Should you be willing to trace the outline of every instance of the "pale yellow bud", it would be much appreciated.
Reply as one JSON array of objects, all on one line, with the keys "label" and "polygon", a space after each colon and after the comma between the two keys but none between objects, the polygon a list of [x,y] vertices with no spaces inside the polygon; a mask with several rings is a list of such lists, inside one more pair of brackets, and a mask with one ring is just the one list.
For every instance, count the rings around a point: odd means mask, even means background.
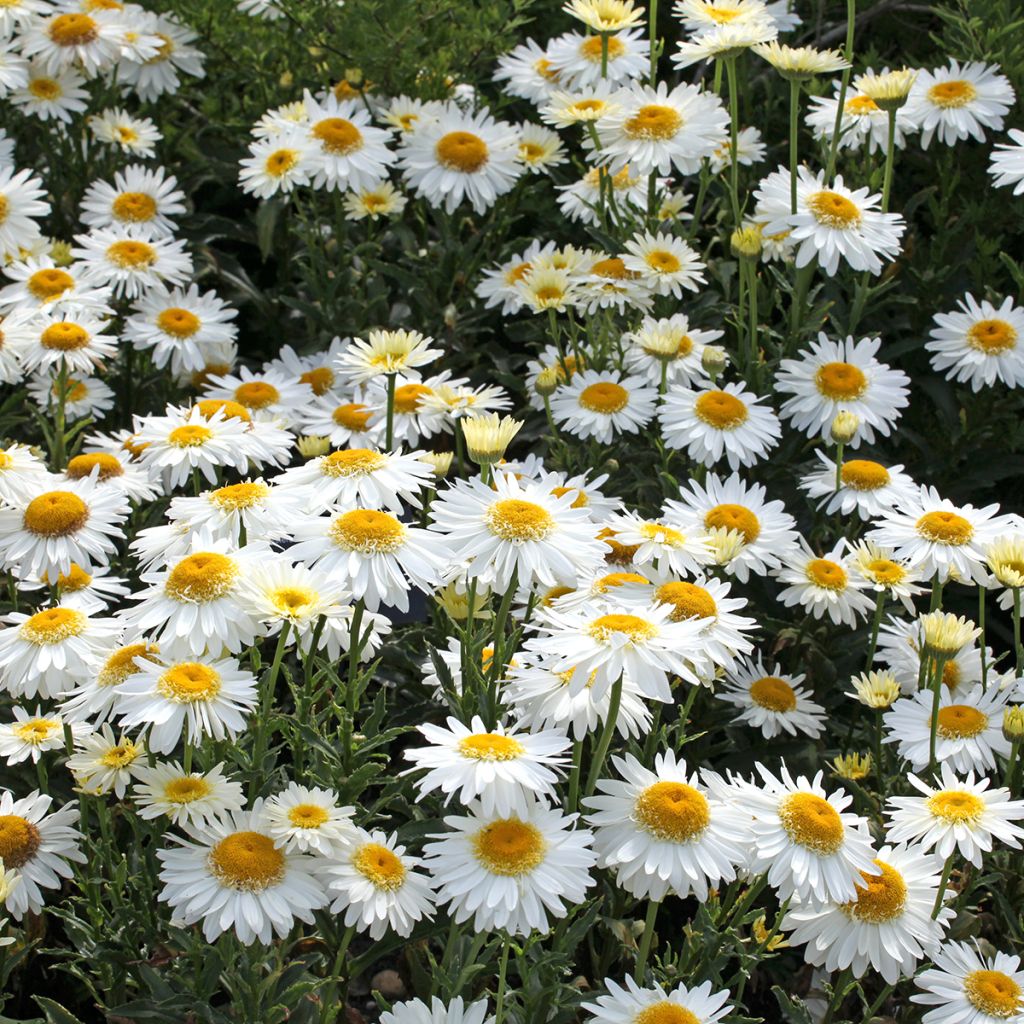
[{"label": "pale yellow bud", "polygon": [[841,411],[835,417],[831,426],[831,436],[833,441],[838,444],[848,444],[855,438],[861,424],[860,418],[856,414],[846,411]]},{"label": "pale yellow bud", "polygon": [[327,454],[331,447],[329,438],[321,436],[311,435],[304,435],[297,440],[296,446],[300,454],[305,458],[309,459]]}]

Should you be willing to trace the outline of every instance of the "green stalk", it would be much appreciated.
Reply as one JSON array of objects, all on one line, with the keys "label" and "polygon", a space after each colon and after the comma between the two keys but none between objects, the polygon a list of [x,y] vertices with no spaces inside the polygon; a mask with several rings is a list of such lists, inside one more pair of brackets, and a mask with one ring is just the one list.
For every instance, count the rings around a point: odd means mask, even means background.
[{"label": "green stalk", "polygon": [[658,0],[649,0],[649,16],[650,60],[649,85],[653,88],[656,82],[657,62],[659,54],[657,32]]},{"label": "green stalk", "polygon": [[1014,647],[1016,663],[1016,675],[1020,678],[1024,665],[1024,649],[1021,642],[1021,595],[1020,588],[1014,587],[1013,592],[1013,625]]},{"label": "green stalk", "polygon": [[385,447],[387,451],[391,452],[393,444],[394,413],[396,382],[396,373],[389,373],[387,376],[387,401],[386,424],[386,434]]},{"label": "green stalk", "polygon": [[947,885],[951,872],[955,853],[952,853],[946,860],[944,866],[935,902],[931,916],[933,920],[938,917],[943,905]]},{"label": "green stalk", "polygon": [[503,1024],[507,969],[511,941],[506,935],[502,940],[502,951],[499,966],[498,985],[496,1000],[495,1024]]},{"label": "green stalk", "polygon": [[979,586],[979,619],[978,624],[981,630],[980,637],[980,646],[981,668],[982,688],[984,694],[987,690],[987,668],[986,645],[986,588],[983,586]]},{"label": "green stalk", "polygon": [[800,80],[794,77],[790,79],[789,141],[789,157],[791,180],[791,214],[795,215],[797,211],[797,179],[798,157],[798,123],[799,101],[801,85]]},{"label": "green stalk", "polygon": [[585,789],[585,796],[591,796],[594,792],[599,778],[614,734],[622,695],[623,678],[621,674],[612,687],[609,707],[607,717],[594,754]]},{"label": "green stalk", "polygon": [[566,810],[568,814],[576,813],[578,802],[582,762],[583,740],[577,740],[573,742],[572,765],[569,780],[569,789]]},{"label": "green stalk", "polygon": [[66,402],[68,391],[67,383],[68,373],[66,359],[62,355],[56,383],[56,398],[54,440],[53,467],[54,471],[58,472],[64,469],[66,438],[65,434],[66,424]]},{"label": "green stalk", "polygon": [[751,383],[756,384],[755,376],[758,363],[758,290],[757,265],[755,260],[745,258],[749,280],[750,336],[749,340],[750,350],[749,349]]},{"label": "green stalk", "polygon": [[936,765],[936,751],[938,724],[938,719],[940,707],[943,670],[946,659],[939,657],[934,657],[934,674],[932,683],[933,695],[933,702],[930,729],[929,752],[929,773],[934,772]]},{"label": "green stalk", "polygon": [[851,974],[851,969],[847,967],[840,971],[832,987],[832,995],[826,1012],[820,1024],[832,1024],[836,1013],[841,1007]]},{"label": "green stalk", "polygon": [[[266,751],[269,730],[268,726],[275,690],[276,683],[287,644],[291,623],[286,621],[282,626],[271,667],[262,685],[261,703],[252,762],[254,775],[249,788],[249,803],[255,799],[262,776],[261,766]],[[186,745],[186,757],[190,753]]]},{"label": "green stalk", "polygon": [[[852,67],[847,67],[842,73],[840,89],[826,174],[826,181],[831,183],[834,177],[838,147],[842,125],[842,119],[845,108],[846,96],[851,75]],[[852,62],[855,24],[856,0],[847,0],[847,31],[844,52],[844,56],[847,62]]]},{"label": "green stalk", "polygon": [[738,145],[737,140],[738,132],[739,102],[736,69],[736,56],[724,58],[729,89],[730,127],[730,142],[731,148],[729,174],[730,182],[729,191],[734,224],[738,227],[740,223],[740,211],[738,193]]},{"label": "green stalk", "polygon": [[649,899],[648,906],[634,973],[634,979],[638,985],[643,985],[647,962],[653,938],[657,913],[661,905],[660,901]]},{"label": "green stalk", "polygon": [[876,603],[872,621],[869,649],[866,662],[865,671],[870,671],[874,659],[883,611],[886,601],[886,594],[883,590],[876,598]]},{"label": "green stalk", "polygon": [[888,211],[889,205],[895,149],[895,137],[897,113],[897,109],[889,109],[888,114],[888,126],[886,158],[884,171],[881,209],[883,213]]}]

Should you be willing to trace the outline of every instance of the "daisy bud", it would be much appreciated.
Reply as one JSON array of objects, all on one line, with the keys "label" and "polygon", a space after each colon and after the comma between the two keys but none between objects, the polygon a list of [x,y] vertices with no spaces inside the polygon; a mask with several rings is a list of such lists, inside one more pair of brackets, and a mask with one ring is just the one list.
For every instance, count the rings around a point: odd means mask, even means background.
[{"label": "daisy bud", "polygon": [[363,83],[363,72],[361,68],[346,68],[344,72],[344,80],[351,86],[357,88]]},{"label": "daisy bud", "polygon": [[831,438],[837,444],[848,444],[854,439],[861,424],[860,418],[855,414],[843,410],[835,416],[831,426]]},{"label": "daisy bud", "polygon": [[443,318],[445,326],[450,329],[454,329],[456,325],[458,313],[457,308],[454,304],[448,304],[443,311]]},{"label": "daisy bud", "polygon": [[59,268],[67,267],[73,262],[74,258],[72,254],[70,243],[59,239],[52,239],[49,250],[49,256],[53,260],[55,265]]},{"label": "daisy bud", "polygon": [[426,452],[420,455],[421,460],[427,463],[432,467],[435,478],[440,479],[445,478],[450,470],[453,459],[453,452]]},{"label": "daisy bud", "polygon": [[898,70],[864,74],[854,79],[854,86],[857,91],[871,99],[879,108],[885,111],[897,110],[905,104],[918,74],[916,70],[904,68]]},{"label": "daisy bud", "polygon": [[994,576],[1003,586],[1014,589],[1024,587],[1024,538],[1016,537],[999,539],[988,547],[986,553],[986,561]]},{"label": "daisy bud", "polygon": [[1005,708],[1003,720],[1003,734],[1006,740],[1012,743],[1018,742],[1024,739],[1024,706],[1017,705]]},{"label": "daisy bud", "polygon": [[469,456],[477,465],[494,464],[502,459],[508,446],[524,424],[510,416],[500,417],[496,412],[486,416],[468,417],[462,420],[462,428]]},{"label": "daisy bud", "polygon": [[[469,595],[464,582],[457,581],[435,591],[434,597],[437,602],[453,621],[461,622],[468,618],[470,606]],[[488,607],[490,592],[486,587],[478,586],[473,604],[473,616],[475,620],[490,619],[492,614]]]},{"label": "daisy bud", "polygon": [[714,563],[718,565],[727,565],[739,554],[746,545],[746,537],[741,531],[729,529],[722,527],[716,527],[708,532],[705,538],[713,556]]},{"label": "daisy bud", "polygon": [[723,372],[728,362],[727,356],[725,352],[721,347],[712,345],[707,345],[704,349],[702,356],[701,363],[704,372],[714,381],[717,376]]},{"label": "daisy bud", "polygon": [[279,84],[281,87],[286,89],[292,86],[294,82],[294,77],[293,73],[289,71],[284,71],[279,78]]},{"label": "daisy bud", "polygon": [[971,620],[948,613],[937,611],[920,616],[920,624],[923,634],[925,652],[944,659],[952,657],[978,637],[981,631]]},{"label": "daisy bud", "polygon": [[760,257],[762,249],[762,231],[760,225],[750,224],[734,230],[731,236],[731,251],[735,257],[756,260]]},{"label": "daisy bud", "polygon": [[557,389],[560,380],[559,367],[555,366],[547,366],[542,369],[538,375],[534,385],[534,390],[542,397],[547,397],[554,393]]},{"label": "daisy bud", "polygon": [[858,700],[866,706],[878,710],[887,709],[901,696],[901,690],[900,685],[893,672],[887,671],[875,672],[871,671],[854,677],[851,681],[855,692],[845,694]]},{"label": "daisy bud", "polygon": [[864,754],[852,753],[852,754],[836,756],[833,763],[836,774],[842,778],[854,781],[860,781],[870,774],[872,766],[872,759],[869,753]]},{"label": "daisy bud", "polygon": [[330,449],[330,442],[327,437],[311,435],[304,435],[297,440],[296,446],[300,454],[305,458],[309,459],[325,455]]}]

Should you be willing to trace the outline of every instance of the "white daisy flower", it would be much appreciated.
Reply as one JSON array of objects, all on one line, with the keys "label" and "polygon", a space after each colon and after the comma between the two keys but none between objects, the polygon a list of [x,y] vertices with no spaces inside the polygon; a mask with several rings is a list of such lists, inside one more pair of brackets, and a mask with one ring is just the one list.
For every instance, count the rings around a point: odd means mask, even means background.
[{"label": "white daisy flower", "polygon": [[311,788],[292,782],[284,790],[268,799],[263,806],[263,818],[266,829],[276,846],[288,852],[311,852],[326,856],[340,855],[345,847],[357,840],[358,831],[351,820],[356,808],[338,805],[338,794],[334,791],[315,787]]},{"label": "white daisy flower", "polygon": [[[570,90],[590,89],[603,83],[618,87],[646,75],[649,64],[649,43],[641,29],[627,29],[622,31],[604,33],[606,43],[602,43],[602,35],[571,32],[559,36],[548,43],[545,53],[547,64],[544,70],[556,76],[551,83]],[[540,97],[536,102],[542,101],[546,97]],[[605,48],[607,56],[602,56]]]},{"label": "white daisy flower", "polygon": [[917,568],[893,559],[893,551],[878,546],[868,539],[852,545],[845,564],[854,575],[866,581],[877,594],[899,600],[911,615],[915,612],[914,599],[923,589],[915,584],[922,578]]},{"label": "white daisy flower", "polygon": [[307,186],[317,171],[317,146],[309,134],[307,124],[293,126],[264,138],[258,138],[249,145],[249,155],[240,162],[239,180],[243,191],[265,200],[279,192],[290,193],[298,186]]},{"label": "white daisy flower", "polygon": [[52,9],[51,0],[8,0],[0,10],[0,37],[7,38],[12,36],[39,16],[49,14]]},{"label": "white daisy flower", "polygon": [[204,397],[236,402],[248,411],[253,421],[268,421],[282,427],[290,427],[298,417],[300,409],[310,400],[310,390],[307,385],[291,380],[286,376],[272,370],[253,371],[243,365],[235,375],[209,375],[203,390]]},{"label": "white daisy flower", "polygon": [[[14,717],[13,721],[0,723],[0,755],[11,766],[30,759],[37,764],[44,752],[65,748],[65,723],[59,714],[45,714],[38,704],[34,711],[16,705],[10,709]],[[67,723],[72,735],[77,741],[91,730],[86,723]]]},{"label": "white daisy flower", "polygon": [[37,117],[40,121],[70,124],[74,116],[83,113],[87,107],[89,93],[85,87],[86,79],[72,66],[50,73],[42,62],[35,60],[28,65],[25,83],[13,91],[9,97],[10,102],[27,116]]},{"label": "white daisy flower", "polygon": [[801,606],[817,620],[827,615],[833,623],[856,626],[858,616],[865,616],[874,609],[874,601],[862,591],[869,589],[862,580],[850,574],[844,564],[846,538],[841,538],[831,549],[818,556],[803,539],[800,552],[790,556],[780,568],[773,570],[773,575],[788,586],[778,594],[778,600],[786,607]]},{"label": "white daisy flower", "polygon": [[102,652],[98,662],[90,667],[89,671],[77,675],[74,687],[64,691],[61,712],[69,721],[88,721],[97,727],[113,714],[117,686],[138,671],[137,658],[157,662],[159,655],[159,648],[143,639],[117,647],[111,653]]},{"label": "white daisy flower", "polygon": [[226,540],[235,548],[246,541],[276,540],[288,536],[293,522],[306,510],[308,496],[303,489],[280,486],[281,478],[277,476],[274,487],[259,478],[246,480],[204,492],[197,496],[175,496],[167,512],[168,519],[175,522],[187,522],[193,534],[205,530],[214,538]]},{"label": "white daisy flower", "polygon": [[382,181],[345,194],[343,204],[348,219],[354,221],[369,219],[375,221],[383,217],[399,217],[407,205],[408,199],[388,181]]},{"label": "white daisy flower", "polygon": [[633,564],[642,568],[648,565],[661,577],[695,575],[711,561],[711,553],[701,531],[686,531],[668,509],[660,518],[644,518],[634,512],[627,512],[613,516],[607,523],[619,543],[636,549],[633,555]]},{"label": "white daisy flower", "polygon": [[[917,691],[921,665],[921,649],[923,645],[923,630],[919,620],[907,621],[890,617],[880,628],[876,660],[891,670],[898,680],[903,694],[908,695]],[[982,661],[980,648],[973,642],[965,645],[945,661],[943,668],[943,685],[951,693],[966,693],[982,679]],[[991,665],[994,659],[992,651],[986,647],[987,662]],[[911,607],[910,612],[916,616],[916,611]]]},{"label": "white daisy flower", "polygon": [[177,188],[177,179],[163,168],[149,169],[139,165],[131,165],[115,173],[113,184],[101,180],[94,181],[85,192],[81,205],[83,223],[90,229],[135,225],[149,229],[155,237],[172,236],[175,226],[173,218],[185,213],[185,194]]},{"label": "white daisy flower", "polygon": [[22,367],[28,372],[40,370],[54,374],[62,364],[70,371],[86,375],[104,366],[105,360],[115,359],[118,353],[118,340],[104,333],[111,325],[109,320],[101,319],[89,311],[64,311],[51,307],[31,320],[32,342],[21,354]]},{"label": "white daisy flower", "polygon": [[1024,131],[1017,129],[1010,129],[1008,133],[1010,142],[996,144],[990,158],[989,174],[994,178],[993,185],[999,187],[1014,186],[1014,195],[1021,195],[1024,191]]},{"label": "white daisy flower", "polygon": [[75,236],[79,246],[72,249],[72,254],[82,260],[85,269],[95,280],[112,288],[115,296],[134,299],[154,289],[159,290],[184,284],[193,273],[193,264],[184,241],[165,238],[150,238],[148,229],[135,225],[117,225],[107,228],[96,228],[91,234]]},{"label": "white daisy flower", "polygon": [[557,133],[543,126],[524,121],[518,128],[519,135],[518,158],[528,173],[539,174],[550,174],[550,169],[566,163],[567,158],[562,140]]},{"label": "white daisy flower", "polygon": [[[599,168],[592,168],[585,176],[575,183],[555,187],[559,193],[558,202],[561,213],[570,220],[597,226],[600,221],[599,212],[601,208],[601,183],[605,173]],[[644,209],[646,201],[646,179],[627,166],[610,177],[610,191],[615,204],[608,204],[608,217],[612,223],[618,223],[623,219]]]},{"label": "white daisy flower", "polygon": [[[37,58],[47,71],[54,73],[72,65],[79,65],[90,79],[112,67],[120,57],[125,38],[125,31],[115,12],[95,9],[90,13],[76,12],[56,13],[29,23],[22,38],[21,48],[24,56]],[[146,57],[154,55],[156,47],[151,45],[146,51]]]},{"label": "white daisy flower", "polygon": [[40,178],[34,176],[30,170],[18,170],[12,166],[0,166],[0,255],[10,259],[19,257],[19,251],[32,246],[42,235],[37,220],[51,213],[51,204],[44,199],[46,191]]},{"label": "white daisy flower", "polygon": [[432,880],[419,869],[424,862],[407,854],[405,846],[397,845],[397,834],[387,836],[384,832],[356,829],[348,842],[321,871],[331,904],[331,911],[340,915],[344,911],[345,927],[356,926],[374,941],[381,940],[389,929],[405,939],[411,934],[417,922],[434,916]]},{"label": "white daisy flower", "polygon": [[723,331],[691,328],[689,318],[684,314],[678,313],[668,318],[644,317],[638,328],[623,335],[623,342],[628,344],[624,355],[626,370],[644,376],[652,384],[659,384],[663,371],[668,387],[675,385],[687,387],[707,378],[701,362],[706,346],[723,336]]},{"label": "white daisy flower", "polygon": [[[738,130],[736,144],[737,158],[740,166],[751,166],[764,160],[767,148],[757,127],[747,127]],[[730,136],[714,150],[709,159],[711,169],[716,175],[732,165],[732,141]]]},{"label": "white daisy flower", "polygon": [[893,509],[913,496],[915,484],[902,465],[886,466],[879,462],[867,459],[845,459],[839,470],[839,485],[837,490],[837,464],[820,448],[814,452],[822,466],[800,477],[799,487],[811,498],[817,499],[817,507],[829,515],[839,512],[845,518],[856,513],[860,519],[867,521],[878,517],[885,511]]},{"label": "white daisy flower", "polygon": [[145,762],[146,746],[141,739],[137,742],[125,734],[115,735],[108,723],[104,725],[97,731],[93,732],[83,723],[84,734],[77,737],[75,751],[67,760],[68,769],[72,772],[78,787],[91,795],[102,796],[112,792],[119,800],[124,798],[128,784],[136,778]]},{"label": "white daisy flower", "polygon": [[[101,420],[114,405],[114,391],[97,377],[66,377],[64,389],[64,406],[67,423],[82,419],[91,418],[96,421]],[[37,374],[28,383],[29,394],[40,409],[51,414],[57,401],[59,388],[57,379],[49,374]]]},{"label": "white daisy flower", "polygon": [[204,54],[192,44],[199,36],[196,32],[181,23],[171,14],[149,14],[136,23],[141,31],[158,39],[159,47],[157,53],[142,61],[122,61],[118,68],[118,81],[131,87],[132,91],[144,102],[151,102],[165,94],[177,92],[181,84],[180,72],[193,78],[205,78]]},{"label": "white daisy flower", "polygon": [[352,386],[362,385],[389,374],[400,374],[408,381],[420,380],[419,368],[433,362],[443,354],[441,349],[431,347],[435,340],[418,332],[399,329],[369,331],[366,341],[360,338],[352,339],[337,356],[335,366],[342,377]]},{"label": "white daisy flower", "polygon": [[0,501],[9,504],[16,504],[25,492],[36,492],[44,490],[51,477],[44,462],[29,446],[15,442],[5,447],[0,447]]},{"label": "white daisy flower", "polygon": [[419,999],[392,1004],[391,1010],[383,1013],[380,1019],[381,1024],[494,1024],[495,1018],[487,1015],[487,1003],[485,999],[465,1005],[461,996],[456,997],[446,1006],[438,997],[433,996],[429,1007]]},{"label": "white daisy flower", "polygon": [[499,57],[497,61],[497,69],[492,77],[493,82],[506,83],[501,88],[506,94],[522,98],[539,105],[546,101],[551,90],[558,85],[565,85],[557,71],[553,69],[547,51],[531,38]]},{"label": "white daisy flower", "polygon": [[[846,90],[837,149],[857,151],[866,146],[868,153],[886,153],[888,144],[889,113],[877,104],[867,93],[859,91],[855,83]],[[837,79],[832,85],[832,96],[810,96],[810,107],[805,117],[805,122],[816,138],[832,143],[842,83]],[[907,137],[917,131],[917,126],[904,106],[896,110],[894,144],[899,149],[905,148]],[[869,68],[863,74],[873,75]]]},{"label": "white daisy flower", "polygon": [[604,373],[594,370],[583,370],[555,392],[550,401],[552,413],[557,422],[572,434],[583,439],[593,437],[603,444],[611,444],[617,433],[636,433],[651,420],[658,392],[639,377]]},{"label": "white daisy flower", "polygon": [[931,954],[932,966],[916,976],[915,983],[922,991],[910,997],[911,1002],[933,1007],[922,1016],[922,1024],[1002,1024],[1007,1021],[1016,1023],[1024,1013],[1024,975],[1019,957],[997,951],[992,955],[983,955],[979,945],[965,942],[951,942]]},{"label": "white daisy flower", "polygon": [[742,24],[774,20],[763,0],[676,0],[673,8],[673,12],[688,32],[702,34],[721,25],[737,22]]},{"label": "white daisy flower", "polygon": [[653,234],[649,231],[637,234],[625,244],[626,253],[622,258],[627,269],[640,275],[656,294],[681,298],[684,289],[694,292],[699,290],[698,286],[707,282],[701,271],[706,269],[706,264],[700,260],[696,251],[685,241],[666,234]]},{"label": "white daisy flower", "polygon": [[161,762],[151,767],[143,762],[137,769],[137,779],[131,794],[139,817],[145,820],[153,820],[165,815],[171,824],[181,826],[191,825],[198,829],[208,828],[243,808],[245,802],[241,783],[225,777],[222,763],[205,772],[185,772],[178,762]]},{"label": "white daisy flower", "polygon": [[777,662],[767,670],[759,653],[755,662],[753,658],[740,660],[736,665],[728,669],[724,689],[716,692],[716,697],[741,709],[736,721],[758,729],[767,740],[786,733],[790,736],[806,735],[816,740],[826,728],[827,716],[826,709],[813,700],[810,693],[801,686],[805,678],[804,674],[785,674]]},{"label": "white daisy flower", "polygon": [[110,290],[97,284],[85,271],[83,264],[76,263],[60,268],[48,254],[14,261],[2,268],[4,273],[12,282],[0,291],[0,309],[18,307],[18,312],[44,311],[48,308],[73,310],[77,313],[87,312],[93,315],[109,314],[113,312],[108,304],[111,298]]},{"label": "white daisy flower", "polygon": [[728,1004],[729,991],[715,992],[709,980],[691,988],[681,984],[669,992],[657,984],[652,988],[641,988],[637,982],[627,975],[625,988],[607,977],[602,984],[609,990],[607,995],[599,996],[595,1002],[583,1003],[582,1008],[589,1012],[588,1024],[655,1024],[659,1022],[685,1024],[716,1024],[733,1010]]},{"label": "white daisy flower", "polygon": [[135,117],[122,108],[107,108],[97,115],[93,115],[87,118],[87,123],[94,137],[100,142],[117,147],[123,152],[142,157],[149,157],[154,153],[156,143],[162,140],[163,136],[151,119]]},{"label": "white daisy flower", "polygon": [[100,486],[119,491],[135,504],[150,500],[157,496],[157,490],[148,472],[141,468],[125,450],[117,453],[101,452],[89,452],[74,456],[69,460],[61,476],[61,483],[73,485],[78,481],[89,478]]},{"label": "white daisy flower", "polygon": [[386,104],[382,104],[376,111],[379,120],[388,125],[396,132],[403,133],[414,131],[424,121],[435,120],[443,108],[443,103],[436,101],[426,101],[405,95],[390,98]]},{"label": "white daisy flower", "polygon": [[548,932],[551,917],[563,918],[571,906],[581,903],[594,882],[590,872],[597,858],[590,848],[593,837],[589,831],[572,827],[577,815],[563,815],[560,809],[535,802],[525,816],[487,817],[478,806],[470,807],[470,816],[448,816],[443,820],[450,830],[424,846],[425,862],[437,887],[438,902],[450,905],[449,911],[458,924],[471,919],[474,932],[504,930],[510,935],[526,935],[533,931]]}]

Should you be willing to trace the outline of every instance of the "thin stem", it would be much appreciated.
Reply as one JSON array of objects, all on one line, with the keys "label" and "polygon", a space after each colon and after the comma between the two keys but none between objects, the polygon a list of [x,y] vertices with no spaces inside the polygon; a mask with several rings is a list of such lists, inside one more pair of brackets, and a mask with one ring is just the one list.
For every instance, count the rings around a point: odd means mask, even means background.
[{"label": "thin stem", "polygon": [[933,698],[929,745],[929,773],[934,772],[936,765],[936,751],[939,713],[941,700],[941,692],[945,659],[941,657],[934,657],[934,672],[932,684]]},{"label": "thin stem", "polygon": [[346,929],[336,954],[328,981],[331,986],[331,995],[322,1001],[321,1020],[324,1024],[328,1024],[336,1018],[341,1008],[341,1003],[337,997],[341,971],[348,948],[355,933],[355,925]]},{"label": "thin stem", "polygon": [[502,939],[502,951],[499,966],[498,985],[496,1000],[495,1024],[503,1024],[507,968],[511,942],[512,941],[506,935]]},{"label": "thin stem", "polygon": [[946,893],[947,885],[951,872],[955,853],[951,853],[945,862],[935,902],[931,916],[933,920],[938,917],[943,905]]},{"label": "thin stem", "polygon": [[798,118],[801,83],[798,78],[791,78],[790,83],[789,138],[789,154],[790,162],[791,214],[795,215],[797,211],[797,179],[798,157]]},{"label": "thin stem", "polygon": [[393,444],[396,379],[396,373],[389,373],[387,376],[387,396],[386,429],[385,447],[387,451],[391,452]]},{"label": "thin stem", "polygon": [[635,967],[634,978],[638,985],[643,985],[647,962],[653,939],[656,918],[660,905],[660,901],[651,899],[649,901]]},{"label": "thin stem", "polygon": [[64,469],[65,455],[66,402],[68,391],[67,383],[68,373],[66,359],[62,355],[56,382],[56,399],[53,460],[54,460],[54,471],[60,471]]},{"label": "thin stem", "polygon": [[725,64],[729,90],[730,124],[730,150],[729,183],[730,199],[734,223],[738,228],[740,221],[740,213],[738,193],[738,144],[737,140],[738,132],[738,91],[736,71],[736,57],[725,58]]},{"label": "thin stem", "polygon": [[850,968],[843,968],[832,987],[832,995],[826,1012],[822,1020],[822,1024],[832,1024],[836,1013],[840,1008],[843,1001],[851,974]]},{"label": "thin stem", "polygon": [[980,637],[981,677],[983,694],[987,691],[987,663],[986,640],[986,595],[987,591],[984,586],[979,585],[979,607],[978,624],[981,630]]},{"label": "thin stem", "polygon": [[254,800],[263,777],[262,770],[262,763],[267,747],[270,729],[269,723],[277,679],[289,636],[291,623],[286,621],[282,626],[271,667],[262,685],[261,705],[253,754],[252,765],[254,774],[249,786],[249,803]]},{"label": "thin stem", "polygon": [[836,455],[836,465],[835,488],[837,494],[841,489],[843,484],[842,480],[842,476],[844,445],[842,442],[837,442]]},{"label": "thin stem", "polygon": [[747,271],[749,279],[749,307],[750,311],[749,344],[750,373],[753,383],[757,383],[753,379],[756,374],[759,353],[758,340],[758,282],[756,261],[748,258],[743,261],[747,263]]},{"label": "thin stem", "polygon": [[1013,627],[1014,647],[1016,663],[1016,674],[1019,678],[1022,673],[1022,666],[1024,666],[1024,649],[1021,642],[1021,591],[1016,586],[1013,590]]},{"label": "thin stem", "polygon": [[601,77],[607,79],[609,47],[609,34],[606,32],[600,32],[601,42]]},{"label": "thin stem", "polygon": [[870,671],[876,650],[881,621],[886,601],[886,595],[883,590],[877,594],[875,608],[873,615],[868,653],[866,661],[865,671]]},{"label": "thin stem", "polygon": [[582,763],[583,740],[576,740],[573,745],[572,764],[569,780],[569,790],[566,810],[570,815],[577,810]]},{"label": "thin stem", "polygon": [[1004,785],[1009,790],[1011,799],[1013,798],[1016,786],[1016,779],[1018,767],[1021,759],[1021,742],[1019,739],[1012,742]]},{"label": "thin stem", "polygon": [[[846,96],[853,66],[848,66],[842,73],[841,82],[826,174],[826,181],[832,182],[834,175],[839,142],[842,126],[842,118],[845,111]],[[847,62],[852,62],[855,24],[856,0],[847,0],[847,29],[844,56]]]},{"label": "thin stem", "polygon": [[657,34],[658,0],[649,0],[649,36],[650,58],[649,85],[654,88],[657,74],[657,62],[659,54],[659,46]]},{"label": "thin stem", "polygon": [[623,679],[621,674],[612,686],[610,701],[606,720],[596,749],[593,758],[585,789],[585,795],[589,796],[594,793],[615,729],[622,695]]},{"label": "thin stem", "polygon": [[890,196],[895,150],[895,137],[897,113],[897,109],[890,109],[888,113],[888,126],[886,160],[884,169],[883,186],[881,205],[881,209],[883,213],[888,211]]}]

